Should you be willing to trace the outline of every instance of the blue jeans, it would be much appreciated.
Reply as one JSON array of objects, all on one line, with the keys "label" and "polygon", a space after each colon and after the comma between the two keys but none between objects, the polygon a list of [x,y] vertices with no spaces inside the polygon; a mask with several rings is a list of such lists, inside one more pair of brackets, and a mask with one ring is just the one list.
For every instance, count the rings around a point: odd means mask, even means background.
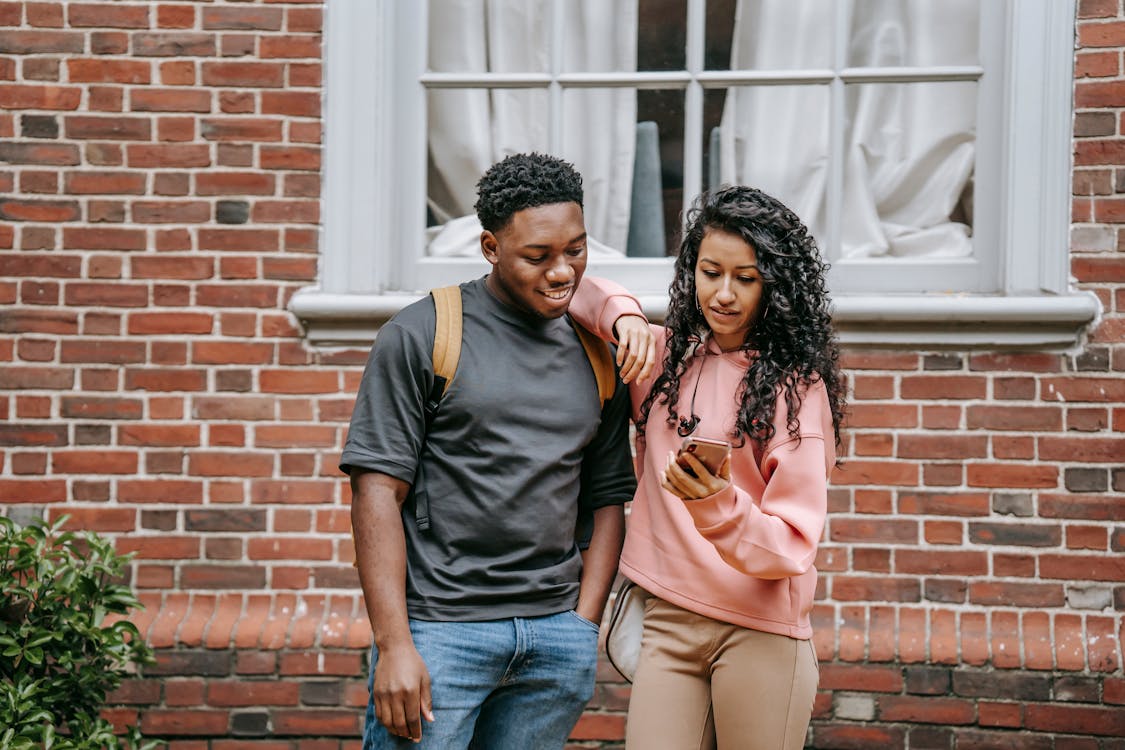
[{"label": "blue jeans", "polygon": [[[478,622],[436,622],[413,620],[409,623],[414,642],[429,671],[435,722],[422,721],[422,743],[391,735],[375,716],[373,702],[369,699],[365,724],[363,750],[395,748],[498,750],[549,750],[562,748],[594,691],[599,627],[570,610],[553,615]],[[379,653],[373,648],[369,683],[371,687]]]}]

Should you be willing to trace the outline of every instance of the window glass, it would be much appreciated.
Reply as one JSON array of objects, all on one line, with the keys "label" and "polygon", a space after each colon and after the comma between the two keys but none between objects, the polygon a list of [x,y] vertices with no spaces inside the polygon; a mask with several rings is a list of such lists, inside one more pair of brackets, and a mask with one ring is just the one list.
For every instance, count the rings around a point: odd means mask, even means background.
[{"label": "window glass", "polygon": [[972,188],[975,160],[976,84],[972,82],[860,84],[847,86],[841,250],[842,257],[972,257]]},{"label": "window glass", "polygon": [[431,0],[429,5],[428,70],[441,73],[524,73],[547,73],[550,63],[547,15],[551,4],[546,0],[527,0],[478,3],[459,2],[455,0]]},{"label": "window glass", "polygon": [[[729,0],[719,4],[707,14],[707,49],[716,53],[708,56],[708,69],[737,69],[758,71],[804,69],[824,69],[832,67],[834,8],[837,0]],[[718,52],[724,47],[723,38],[731,51],[725,59]]]},{"label": "window glass", "polygon": [[849,20],[849,43],[847,61],[848,67],[949,66],[975,65],[979,63],[979,42],[980,8],[977,0],[855,0]]}]

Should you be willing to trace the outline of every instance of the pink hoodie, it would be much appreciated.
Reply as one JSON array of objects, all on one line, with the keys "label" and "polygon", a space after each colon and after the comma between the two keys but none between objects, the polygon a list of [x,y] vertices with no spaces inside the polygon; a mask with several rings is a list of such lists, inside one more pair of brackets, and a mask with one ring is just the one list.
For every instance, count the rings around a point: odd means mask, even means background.
[{"label": "pink hoodie", "polygon": [[[774,422],[776,433],[758,462],[749,441],[732,451],[730,486],[716,494],[687,502],[662,489],[661,480],[669,452],[678,449],[683,439],[667,423],[667,407],[658,403],[652,407],[644,436],[638,435],[636,446],[637,491],[632,505],[620,567],[623,574],[647,590],[680,607],[724,622],[801,639],[812,637],[809,616],[817,583],[814,562],[827,511],[827,478],[835,460],[833,423],[825,388],[818,380],[805,391],[799,414],[800,442],[788,434],[786,401],[779,397]],[[689,417],[698,380],[693,412],[702,418],[693,435],[729,440],[737,409],[736,394],[751,357],[745,352],[722,352],[709,339],[683,375],[677,412]],[[586,276],[569,309],[573,317],[605,339],[613,340],[613,323],[623,314],[640,314],[640,304],[625,289],[608,280]],[[629,384],[634,420],[661,364],[646,382]],[[663,362],[667,331],[655,325],[658,364]]]}]

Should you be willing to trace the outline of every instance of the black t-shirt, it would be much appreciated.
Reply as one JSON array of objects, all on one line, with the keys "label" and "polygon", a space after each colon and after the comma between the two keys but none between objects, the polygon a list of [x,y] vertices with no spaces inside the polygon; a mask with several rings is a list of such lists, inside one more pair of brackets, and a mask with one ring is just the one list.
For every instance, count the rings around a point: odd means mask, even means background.
[{"label": "black t-shirt", "polygon": [[591,364],[567,318],[545,320],[503,305],[487,290],[483,278],[463,285],[463,334],[459,365],[426,432],[423,406],[433,386],[432,350],[436,315],[430,296],[405,308],[380,330],[362,379],[341,463],[344,472],[356,468],[380,472],[410,483],[420,482],[428,497],[431,528],[421,531],[416,523],[413,491],[402,509],[408,556],[406,594],[409,616],[422,620],[468,621],[551,614],[575,606],[582,563],[575,535],[579,511],[628,502],[636,487],[628,441],[628,390],[618,381],[614,398],[602,409]]}]

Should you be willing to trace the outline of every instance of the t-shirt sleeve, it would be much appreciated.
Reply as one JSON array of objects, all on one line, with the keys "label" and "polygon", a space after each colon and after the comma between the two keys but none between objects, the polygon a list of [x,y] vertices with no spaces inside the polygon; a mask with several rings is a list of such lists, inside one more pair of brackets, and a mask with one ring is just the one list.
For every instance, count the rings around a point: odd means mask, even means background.
[{"label": "t-shirt sleeve", "polygon": [[629,391],[618,376],[613,397],[604,406],[599,426],[594,438],[583,452],[581,503],[591,510],[611,505],[620,505],[632,499],[637,486],[629,443],[629,418],[630,404]]},{"label": "t-shirt sleeve", "polygon": [[392,320],[381,329],[373,346],[361,381],[340,463],[340,469],[349,475],[354,468],[380,472],[407,482],[413,482],[425,435],[425,399],[433,383],[432,344],[413,326]]}]

